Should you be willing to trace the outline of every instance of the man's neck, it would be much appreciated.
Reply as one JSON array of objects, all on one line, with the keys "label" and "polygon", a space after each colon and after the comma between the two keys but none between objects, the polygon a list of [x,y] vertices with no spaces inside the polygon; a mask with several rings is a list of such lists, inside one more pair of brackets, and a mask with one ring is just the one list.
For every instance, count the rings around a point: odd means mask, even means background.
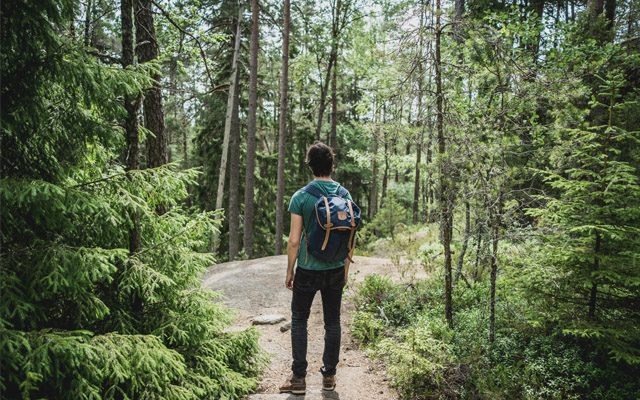
[{"label": "man's neck", "polygon": [[316,176],[314,176],[314,180],[325,181],[333,181],[333,179],[329,176],[322,177]]}]

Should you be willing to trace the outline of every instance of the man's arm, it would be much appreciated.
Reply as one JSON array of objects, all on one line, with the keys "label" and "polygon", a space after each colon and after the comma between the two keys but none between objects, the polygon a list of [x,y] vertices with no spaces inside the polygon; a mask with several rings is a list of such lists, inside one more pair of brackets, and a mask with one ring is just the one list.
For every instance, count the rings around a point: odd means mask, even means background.
[{"label": "man's arm", "polygon": [[303,223],[302,216],[291,212],[291,220],[290,231],[287,250],[288,258],[287,273],[285,282],[285,286],[292,291],[293,285],[294,273],[294,269],[299,249]]}]

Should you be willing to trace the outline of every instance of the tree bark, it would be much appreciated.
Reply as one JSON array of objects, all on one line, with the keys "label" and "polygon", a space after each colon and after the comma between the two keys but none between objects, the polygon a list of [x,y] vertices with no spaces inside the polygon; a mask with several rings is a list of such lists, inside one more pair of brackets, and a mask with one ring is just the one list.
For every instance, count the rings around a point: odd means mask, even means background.
[{"label": "tree bark", "polygon": [[87,0],[86,3],[85,10],[84,33],[84,45],[88,47],[91,43],[91,21],[92,17],[93,5],[92,0]]},{"label": "tree bark", "polygon": [[589,15],[590,18],[592,22],[596,20],[600,14],[601,15],[603,13],[605,0],[587,0],[587,8]]},{"label": "tree bark", "polygon": [[330,145],[336,152],[337,148],[337,76],[338,62],[337,58],[338,46],[338,33],[340,20],[341,6],[341,0],[336,0],[335,15],[333,23],[332,36],[332,48],[333,60],[332,81],[331,85],[332,89],[332,107],[331,120]]},{"label": "tree bark", "polygon": [[453,34],[455,42],[461,42],[462,39],[460,34],[463,15],[465,10],[465,0],[454,0],[454,19]]},{"label": "tree bark", "polygon": [[616,0],[605,0],[604,9],[605,17],[607,21],[607,30],[611,31],[613,28],[615,20],[616,4]]},{"label": "tree bark", "polygon": [[420,6],[419,36],[417,69],[418,79],[418,109],[416,125],[419,130],[418,136],[419,138],[416,148],[416,160],[415,167],[414,188],[412,210],[413,214],[412,219],[413,224],[417,224],[419,220],[420,181],[421,160],[422,150],[424,139],[423,116],[422,104],[423,88],[423,31],[425,14],[424,5],[421,1]]},{"label": "tree bark", "polygon": [[[536,14],[538,19],[540,23],[544,23],[544,16],[545,0],[532,0],[531,3],[532,11]],[[540,47],[540,42],[542,38],[542,34],[541,32],[536,35],[535,44],[534,42],[531,49],[533,53],[533,58],[534,62],[537,61]]]},{"label": "tree bark", "polygon": [[[420,189],[420,180],[421,160],[422,148],[424,136],[424,131],[421,123],[419,123],[419,140],[417,145],[416,154],[415,174],[414,181],[414,188],[412,209],[413,213],[412,220],[413,224],[417,224],[419,220],[419,211]],[[420,105],[421,107],[421,101],[419,101]]]},{"label": "tree bark", "polygon": [[[144,120],[146,129],[154,134],[147,137],[147,165],[151,168],[163,165],[168,162],[167,141],[164,130],[164,119],[161,88],[159,83],[160,78],[159,74],[154,73],[152,77],[155,81],[151,88],[146,91],[143,102],[144,110]],[[159,57],[159,51],[154,22],[151,0],[136,0],[136,51],[138,58],[138,62],[143,63],[155,60]]]},{"label": "tree bark", "polygon": [[[124,104],[127,114],[124,123],[127,147],[125,163],[126,165],[126,171],[138,170],[140,168],[139,161],[139,141],[138,120],[137,115],[140,102],[140,96],[125,96]],[[121,7],[122,49],[122,63],[123,69],[135,64],[134,49],[134,39],[133,0],[121,0]],[[140,223],[139,216],[133,211],[130,216],[133,222],[132,226],[129,230],[129,250],[130,254],[134,254],[139,251],[141,244]]]},{"label": "tree bark", "polygon": [[[377,209],[378,203],[377,205],[378,189],[377,185],[378,173],[378,169],[377,156],[379,144],[379,129],[376,123],[380,121],[376,121],[377,112],[374,108],[374,122],[375,130],[373,134],[373,141],[371,162],[372,164],[372,176],[369,201],[368,216],[369,220],[372,220],[375,216]],[[375,103],[374,106],[375,109]]]},{"label": "tree bark", "polygon": [[386,131],[383,127],[384,152],[384,170],[383,175],[381,192],[380,207],[383,208],[386,199],[389,175],[389,168],[390,170],[388,149],[389,145]]},{"label": "tree bark", "polygon": [[323,121],[326,104],[326,99],[327,93],[329,89],[329,83],[331,79],[331,74],[333,66],[334,60],[334,53],[333,50],[330,54],[329,62],[327,68],[324,84],[321,88],[317,123],[316,128],[316,140],[320,140]]},{"label": "tree bark", "polygon": [[452,227],[453,220],[452,215],[449,183],[448,178],[449,173],[448,168],[448,160],[446,160],[446,144],[444,135],[443,94],[442,82],[441,61],[441,37],[442,33],[441,16],[441,0],[435,0],[436,4],[435,43],[435,70],[436,92],[436,125],[438,145],[439,161],[439,193],[441,220],[441,240],[443,245],[445,277],[445,317],[449,325],[453,326],[452,287],[452,260],[451,249]]},{"label": "tree bark", "polygon": [[259,41],[259,5],[257,0],[251,0],[252,24],[250,46],[249,75],[250,73],[249,86],[249,96],[247,130],[247,146],[244,203],[245,210],[244,221],[243,241],[245,252],[249,258],[253,257],[254,213],[255,160],[256,154],[257,107],[257,83],[258,63]]},{"label": "tree bark", "polygon": [[221,159],[219,171],[217,192],[215,208],[221,210],[223,203],[225,182],[229,145],[233,114],[235,94],[237,90],[236,80],[239,49],[240,48],[241,30],[242,8],[240,7],[238,16],[231,70],[229,93],[228,95],[222,149]]},{"label": "tree bark", "polygon": [[289,52],[290,14],[290,0],[285,0],[284,5],[284,20],[282,46],[282,66],[280,86],[280,106],[279,127],[278,150],[277,190],[276,209],[276,227],[275,254],[278,255],[282,253],[283,220],[284,218],[284,175],[286,128],[286,122],[288,99],[288,74]]},{"label": "tree bark", "polygon": [[[597,283],[593,277],[592,280],[592,284],[589,296],[588,307],[588,318],[592,320],[595,319],[596,312],[597,298],[597,293],[598,287]],[[593,263],[592,272],[593,273],[599,270],[600,264],[600,259],[601,237],[600,233],[596,232],[595,236],[594,251],[594,259]]]},{"label": "tree bark", "polygon": [[[332,73],[331,85],[332,89],[332,97],[331,101],[332,105],[331,118],[330,145],[337,152],[337,58],[334,65]],[[340,1],[338,0],[338,5]]]},{"label": "tree bark", "polygon": [[496,285],[498,262],[497,264],[499,226],[497,221],[493,221],[492,248],[491,264],[490,291],[490,315],[489,338],[489,342],[494,342],[495,338],[495,305],[496,301],[495,299]]},{"label": "tree bark", "polygon": [[456,272],[454,280],[454,285],[457,284],[461,274],[465,255],[468,247],[468,243],[471,236],[470,217],[470,205],[469,201],[465,200],[465,231],[462,245],[459,256],[457,262]]},{"label": "tree bark", "polygon": [[482,241],[482,232],[481,225],[478,221],[477,226],[478,224],[478,229],[476,243],[476,248],[474,264],[474,272],[473,277],[476,282],[479,281],[479,260]]},{"label": "tree bark", "polygon": [[228,252],[229,260],[232,261],[236,258],[240,249],[240,244],[239,229],[240,223],[239,219],[240,203],[240,133],[239,110],[239,78],[240,74],[236,74],[236,80],[235,84],[237,89],[235,90],[233,107],[232,124],[230,135],[229,164],[230,164],[229,185],[228,214],[227,220],[228,222]]}]

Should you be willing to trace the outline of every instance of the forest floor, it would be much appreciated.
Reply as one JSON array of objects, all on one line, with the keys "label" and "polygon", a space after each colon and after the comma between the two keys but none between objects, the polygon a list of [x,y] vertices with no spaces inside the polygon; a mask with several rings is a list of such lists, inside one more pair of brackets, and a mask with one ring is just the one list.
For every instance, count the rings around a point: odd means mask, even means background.
[{"label": "forest floor", "polygon": [[314,299],[309,324],[307,392],[306,396],[278,394],[278,387],[290,374],[291,353],[290,348],[290,329],[283,332],[279,329],[290,321],[290,310],[291,292],[284,287],[286,256],[274,256],[259,259],[231,262],[217,265],[208,270],[203,279],[203,286],[222,292],[224,303],[237,311],[236,319],[232,329],[243,329],[252,325],[253,319],[262,315],[280,314],[287,320],[273,325],[256,325],[261,334],[260,344],[270,357],[270,362],[263,374],[257,393],[248,397],[249,400],[294,399],[389,400],[398,398],[393,390],[389,388],[383,365],[367,357],[357,346],[350,334],[349,325],[354,307],[351,300],[355,290],[354,284],[362,281],[366,275],[376,273],[386,275],[397,281],[401,279],[400,271],[386,258],[356,257],[350,269],[350,280],[345,293],[342,310],[342,340],[340,362],[338,367],[336,392],[322,392],[320,368],[323,348],[323,322],[321,300],[319,292]]}]

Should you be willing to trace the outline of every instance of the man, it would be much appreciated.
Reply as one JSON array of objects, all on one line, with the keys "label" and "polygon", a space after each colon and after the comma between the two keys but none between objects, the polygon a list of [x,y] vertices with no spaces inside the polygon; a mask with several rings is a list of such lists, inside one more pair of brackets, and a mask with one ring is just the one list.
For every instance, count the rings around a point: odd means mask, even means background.
[{"label": "man", "polygon": [[[321,294],[323,309],[325,334],[324,339],[323,367],[319,370],[323,376],[323,390],[332,391],[336,384],[335,375],[339,357],[341,335],[340,314],[342,295],[348,272],[349,258],[333,262],[322,261],[307,253],[307,233],[303,234],[303,229],[310,226],[315,215],[314,206],[317,200],[314,196],[300,189],[292,196],[288,210],[291,214],[291,222],[288,246],[288,263],[285,286],[293,291],[291,307],[292,314],[291,327],[292,353],[292,374],[280,388],[280,393],[304,394],[306,390],[307,348],[307,324],[313,299],[318,290]],[[306,162],[315,177],[311,184],[318,188],[326,196],[337,195],[340,185],[331,178],[334,167],[334,155],[332,149],[323,143],[317,141],[307,151]],[[345,199],[352,200],[351,195],[346,191]],[[294,278],[294,266],[297,260],[297,265]]]}]

